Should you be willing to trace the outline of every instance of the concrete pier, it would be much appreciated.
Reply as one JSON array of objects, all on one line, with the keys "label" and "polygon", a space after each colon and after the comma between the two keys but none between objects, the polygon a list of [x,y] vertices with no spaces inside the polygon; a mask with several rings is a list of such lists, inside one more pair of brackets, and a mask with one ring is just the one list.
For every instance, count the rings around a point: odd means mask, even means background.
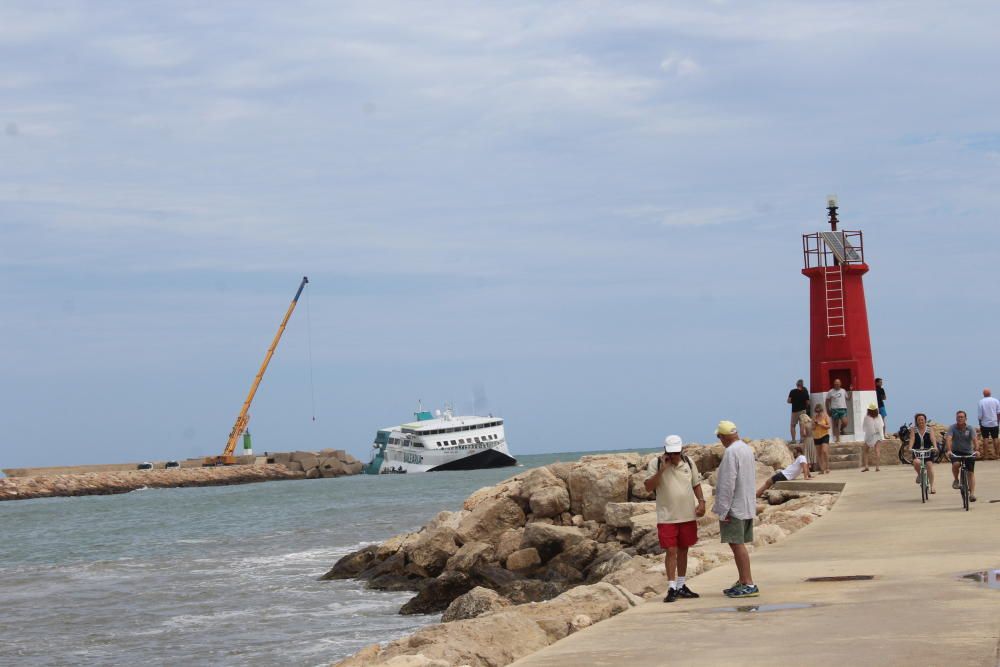
[{"label": "concrete pier", "polygon": [[[690,580],[690,586],[703,597],[669,604],[654,600],[583,630],[512,664],[518,667],[562,667],[718,665],[768,666],[791,664],[827,667],[954,664],[996,667],[1000,648],[1000,590],[960,578],[963,573],[1000,567],[1000,501],[1000,474],[1000,464],[982,461],[977,465],[978,499],[969,512],[962,511],[959,493],[951,489],[950,465],[936,465],[938,492],[922,505],[912,469],[898,465],[880,471],[840,470],[822,478],[824,482],[847,482],[843,494],[825,518],[752,556],[753,577],[763,593],[757,599],[731,600],[720,593],[736,579],[735,565],[728,564]],[[871,580],[807,582],[808,578],[870,574]],[[802,605],[768,612],[765,605]]]}]

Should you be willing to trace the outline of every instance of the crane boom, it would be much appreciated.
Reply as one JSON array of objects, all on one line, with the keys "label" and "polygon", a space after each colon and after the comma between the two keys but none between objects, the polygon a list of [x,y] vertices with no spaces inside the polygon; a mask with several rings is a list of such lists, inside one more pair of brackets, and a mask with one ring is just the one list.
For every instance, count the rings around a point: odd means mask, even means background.
[{"label": "crane boom", "polygon": [[206,458],[205,465],[231,464],[235,462],[234,452],[240,435],[245,431],[249,420],[249,409],[265,372],[285,329],[305,285],[309,282],[308,277],[304,276],[291,303],[288,308],[262,363],[234,425],[222,455],[215,457]]}]

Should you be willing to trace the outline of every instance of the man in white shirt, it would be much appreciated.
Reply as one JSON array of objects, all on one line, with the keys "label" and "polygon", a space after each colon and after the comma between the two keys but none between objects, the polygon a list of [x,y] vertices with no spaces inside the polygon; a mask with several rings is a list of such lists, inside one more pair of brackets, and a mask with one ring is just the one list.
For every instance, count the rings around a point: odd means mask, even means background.
[{"label": "man in white shirt", "polygon": [[[978,419],[981,431],[984,458],[997,458],[1000,454],[998,447],[998,435],[1000,435],[1000,421],[997,416],[1000,412],[1000,401],[992,396],[990,388],[984,388],[983,396],[978,405]],[[989,448],[986,447],[989,442]]]},{"label": "man in white shirt", "polygon": [[713,512],[720,518],[720,537],[722,542],[729,544],[733,552],[739,575],[739,582],[722,592],[729,598],[759,597],[759,589],[753,582],[750,566],[750,557],[746,545],[753,542],[753,525],[756,514],[755,479],[756,467],[752,448],[740,439],[736,425],[730,421],[722,420],[717,427],[716,434],[726,449],[717,472],[717,482]]},{"label": "man in white shirt", "polygon": [[668,590],[664,602],[672,603],[678,598],[699,598],[699,594],[692,592],[685,582],[689,547],[697,543],[697,518],[705,514],[705,503],[700,483],[700,473],[689,458],[682,454],[682,439],[676,435],[670,435],[665,439],[664,454],[650,462],[648,469],[651,475],[644,483],[646,490],[656,492],[657,524],[660,546],[665,549],[665,567],[668,579]]},{"label": "man in white shirt", "polygon": [[842,387],[840,379],[835,379],[832,388],[827,392],[826,401],[826,405],[827,411],[830,416],[835,443],[840,443],[840,435],[848,425],[848,402],[851,398],[851,393],[850,389],[845,391]]},{"label": "man in white shirt", "polygon": [[764,483],[758,490],[756,494],[758,498],[763,496],[766,491],[772,487],[775,483],[783,481],[792,481],[801,476],[805,479],[811,479],[810,468],[808,461],[805,455],[804,447],[800,445],[796,445],[792,447],[795,457],[794,462],[781,471],[777,472]]}]

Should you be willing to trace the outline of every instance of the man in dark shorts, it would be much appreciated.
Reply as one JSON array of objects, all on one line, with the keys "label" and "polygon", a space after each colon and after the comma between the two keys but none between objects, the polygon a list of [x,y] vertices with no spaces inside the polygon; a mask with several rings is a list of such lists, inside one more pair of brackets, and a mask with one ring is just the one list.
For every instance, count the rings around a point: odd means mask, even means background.
[{"label": "man in dark shorts", "polygon": [[[949,458],[953,454],[968,456],[974,454],[977,449],[977,438],[975,429],[968,424],[966,412],[961,410],[956,413],[956,423],[949,428],[946,434],[946,451]],[[958,474],[960,466],[964,464],[968,473],[969,495],[969,501],[976,502],[974,473],[975,463],[975,458],[957,459],[952,458],[952,465],[954,480],[952,489],[959,489]]]},{"label": "man in dark shorts", "polygon": [[646,490],[656,492],[657,524],[660,546],[666,550],[665,565],[669,587],[664,602],[672,603],[678,598],[700,598],[685,583],[689,548],[697,543],[697,518],[704,516],[706,507],[700,483],[700,473],[688,457],[682,454],[682,439],[675,434],[665,438],[664,453],[650,462],[648,469],[651,475],[644,483]]},{"label": "man in dark shorts", "polygon": [[1000,431],[1000,401],[992,397],[990,388],[984,388],[983,396],[978,405],[978,419],[982,437],[983,455],[987,458],[997,458],[1000,454],[998,450]]},{"label": "man in dark shorts", "polygon": [[885,407],[886,395],[885,389],[883,387],[883,378],[876,378],[875,381],[877,403],[878,411],[885,422],[887,416],[887,412]]},{"label": "man in dark shorts", "polygon": [[796,384],[795,388],[790,391],[786,402],[791,405],[791,419],[790,424],[791,444],[796,444],[796,426],[799,425],[799,437],[798,442],[803,443],[808,435],[803,432],[800,422],[800,418],[802,414],[808,414],[810,399],[810,393],[804,386],[804,381],[800,378]]}]

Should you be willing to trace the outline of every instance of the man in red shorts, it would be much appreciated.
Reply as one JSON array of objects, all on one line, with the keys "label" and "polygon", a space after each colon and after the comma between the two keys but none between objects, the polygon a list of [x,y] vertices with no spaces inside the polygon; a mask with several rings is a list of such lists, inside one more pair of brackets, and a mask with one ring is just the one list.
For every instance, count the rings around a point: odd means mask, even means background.
[{"label": "man in red shorts", "polygon": [[700,596],[689,589],[685,582],[689,547],[697,543],[697,518],[705,514],[705,502],[700,484],[700,473],[690,460],[682,454],[682,439],[675,434],[665,438],[664,453],[650,462],[648,469],[651,475],[644,483],[646,490],[656,494],[658,532],[660,546],[666,550],[665,563],[669,586],[664,602],[674,602],[678,597],[695,598]]}]

